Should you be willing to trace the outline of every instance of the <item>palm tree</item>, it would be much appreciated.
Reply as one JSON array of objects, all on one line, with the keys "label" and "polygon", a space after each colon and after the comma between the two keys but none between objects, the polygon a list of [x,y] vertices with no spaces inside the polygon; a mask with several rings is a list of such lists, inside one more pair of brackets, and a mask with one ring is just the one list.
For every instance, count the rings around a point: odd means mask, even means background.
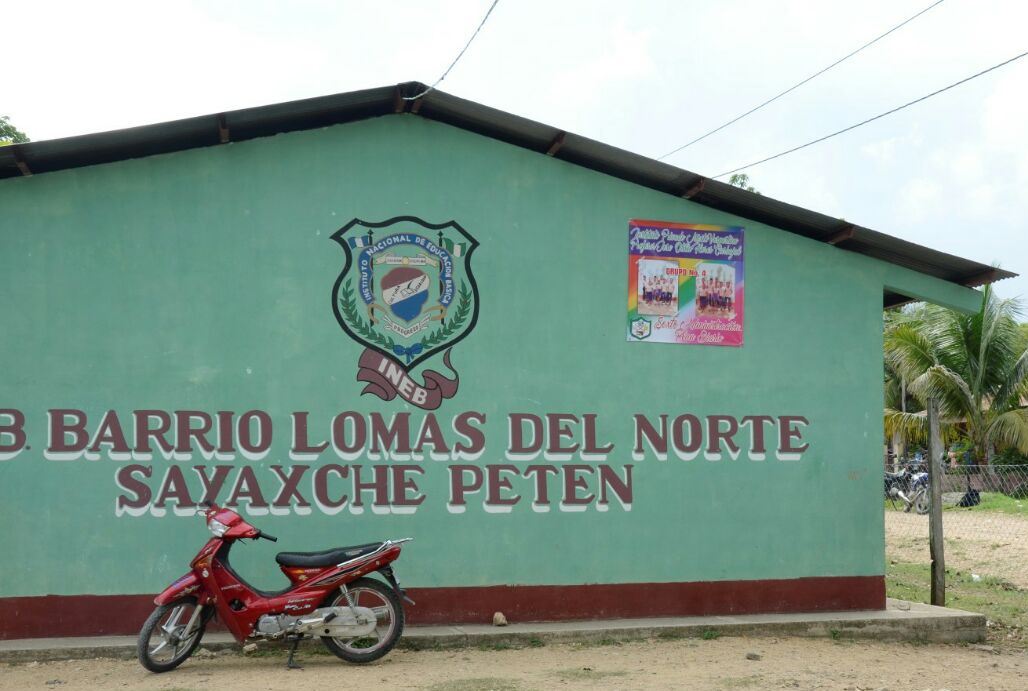
[{"label": "palm tree", "polygon": [[[908,443],[920,445],[927,444],[927,428],[923,430],[909,425],[892,424],[891,412],[897,411],[904,413],[919,413],[923,416],[924,408],[908,389],[905,377],[897,371],[887,357],[884,362],[884,399],[886,414],[886,429],[887,441],[897,455],[896,462],[906,453]],[[909,324],[921,319],[924,305],[919,303],[916,305],[897,310],[886,310],[883,314],[883,331],[886,341],[894,330],[903,325]],[[911,419],[900,415],[896,420]]]},{"label": "palm tree", "polygon": [[[1017,320],[1020,310],[1017,300],[999,298],[986,286],[979,311],[970,315],[931,305],[887,325],[885,337],[885,355],[887,366],[906,380],[908,390],[923,406],[932,398],[938,399],[942,420],[949,433],[958,423],[969,440],[976,463],[989,463],[997,446],[1017,448],[1021,453],[1028,453],[1028,409],[1022,404],[1028,389],[1028,356]],[[885,413],[886,432],[890,435],[899,432],[911,439],[927,437],[926,416],[886,407]]]}]

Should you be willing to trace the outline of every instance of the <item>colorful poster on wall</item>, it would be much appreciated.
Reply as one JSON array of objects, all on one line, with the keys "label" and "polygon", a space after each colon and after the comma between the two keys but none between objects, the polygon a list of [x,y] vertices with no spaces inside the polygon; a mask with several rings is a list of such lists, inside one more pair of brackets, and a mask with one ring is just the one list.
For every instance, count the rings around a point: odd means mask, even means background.
[{"label": "colorful poster on wall", "polygon": [[742,227],[689,224],[634,219],[629,222],[629,262],[627,340],[632,341],[731,346],[741,346],[743,342],[744,290],[744,231]]}]

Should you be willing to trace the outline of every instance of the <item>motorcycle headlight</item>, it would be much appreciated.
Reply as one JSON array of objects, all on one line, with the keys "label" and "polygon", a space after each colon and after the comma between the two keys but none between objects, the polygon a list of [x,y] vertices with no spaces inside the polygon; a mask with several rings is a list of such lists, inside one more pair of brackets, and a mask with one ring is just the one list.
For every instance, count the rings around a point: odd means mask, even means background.
[{"label": "motorcycle headlight", "polygon": [[208,521],[208,527],[212,534],[217,537],[222,537],[228,529],[229,527],[213,518]]}]

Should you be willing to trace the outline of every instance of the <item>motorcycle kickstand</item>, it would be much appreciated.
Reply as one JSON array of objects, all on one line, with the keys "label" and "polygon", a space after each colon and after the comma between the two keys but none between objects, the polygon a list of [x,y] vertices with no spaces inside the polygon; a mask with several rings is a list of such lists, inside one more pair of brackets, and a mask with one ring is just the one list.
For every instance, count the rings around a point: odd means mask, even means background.
[{"label": "motorcycle kickstand", "polygon": [[287,670],[300,669],[304,668],[296,663],[295,664],[294,657],[301,638],[300,636],[293,636],[289,638],[291,644],[286,665]]}]

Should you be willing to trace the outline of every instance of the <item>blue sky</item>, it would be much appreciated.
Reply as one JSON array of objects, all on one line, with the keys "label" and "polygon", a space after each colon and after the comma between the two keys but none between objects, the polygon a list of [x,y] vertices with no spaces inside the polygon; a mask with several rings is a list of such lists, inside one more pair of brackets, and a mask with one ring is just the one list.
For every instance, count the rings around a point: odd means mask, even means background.
[{"label": "blue sky", "polygon": [[[377,1],[66,2],[38,0],[8,10],[6,46],[15,66],[4,74],[0,111],[37,140],[98,131],[411,80],[435,81],[477,25],[491,0]],[[501,0],[488,24],[440,89],[650,156],[659,156],[793,84],[930,4],[931,0],[867,0],[861,3],[800,0],[636,1]],[[1028,63],[1026,59],[895,115],[806,150],[746,171],[762,193],[962,256],[1028,274]],[[1028,3],[1017,0],[947,0],[901,30],[762,111],[670,158],[668,162],[712,176],[835,130],[932,91],[1028,49]],[[1004,297],[1028,296],[1028,277],[998,283]]]}]

